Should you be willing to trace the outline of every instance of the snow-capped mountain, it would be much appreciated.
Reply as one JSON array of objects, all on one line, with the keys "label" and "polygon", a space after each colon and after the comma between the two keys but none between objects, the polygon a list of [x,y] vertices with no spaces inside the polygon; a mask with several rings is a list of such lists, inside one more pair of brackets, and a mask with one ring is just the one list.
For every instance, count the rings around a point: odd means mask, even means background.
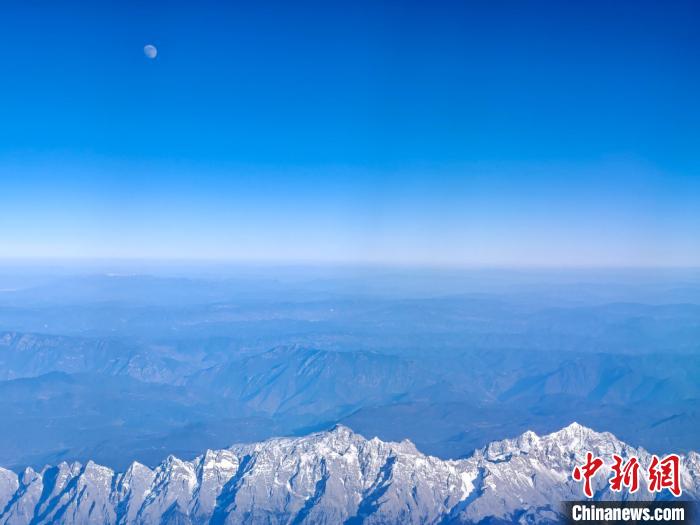
[{"label": "snow-capped mountain", "polygon": [[[638,456],[642,464],[649,464],[649,453],[629,446],[607,433],[598,433],[575,423],[557,432],[541,437],[529,431],[515,439],[494,442],[463,460],[443,460],[420,453],[409,441],[395,443],[361,437],[344,426],[299,438],[281,438],[209,452],[189,462],[170,456],[154,470],[135,462],[122,474],[88,461],[86,465],[62,463],[37,472],[28,468],[19,475],[0,468],[0,525],[57,524],[259,524],[429,524],[493,522],[502,523],[562,521],[560,501],[583,499],[581,485],[571,479],[571,471],[589,451],[611,463],[611,455]],[[682,484],[685,498],[700,499],[700,456],[693,451],[682,458]],[[620,495],[607,490],[607,472],[595,477],[596,499],[619,499]],[[634,498],[650,499],[644,485]]]}]

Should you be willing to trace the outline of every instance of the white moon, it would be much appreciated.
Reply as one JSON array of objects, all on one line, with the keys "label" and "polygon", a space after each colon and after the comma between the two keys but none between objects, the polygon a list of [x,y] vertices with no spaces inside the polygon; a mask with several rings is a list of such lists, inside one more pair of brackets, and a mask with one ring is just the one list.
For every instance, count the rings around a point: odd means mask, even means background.
[{"label": "white moon", "polygon": [[144,47],[144,54],[150,59],[155,59],[157,55],[158,51],[156,47],[153,45],[149,44],[145,46]]}]

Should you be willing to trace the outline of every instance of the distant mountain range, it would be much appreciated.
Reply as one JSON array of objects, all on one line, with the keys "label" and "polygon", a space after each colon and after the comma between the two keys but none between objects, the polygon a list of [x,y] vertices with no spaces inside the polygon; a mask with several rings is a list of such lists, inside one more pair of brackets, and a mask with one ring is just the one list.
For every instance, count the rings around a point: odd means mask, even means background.
[{"label": "distant mountain range", "polygon": [[65,460],[94,461],[123,471],[134,459],[153,467],[169,454],[190,458],[208,448],[221,448],[232,442],[252,442],[278,435],[304,435],[339,423],[386,440],[411,439],[422,451],[444,458],[460,458],[495,439],[532,429],[543,434],[561,427],[573,419],[608,429],[655,452],[692,450],[697,443],[700,355],[658,354],[629,355],[511,350],[445,352],[441,350],[397,353],[353,349],[343,350],[286,345],[260,351],[239,350],[229,339],[181,340],[159,343],[121,338],[68,336],[0,331],[0,418],[6,430],[0,434],[0,464],[16,469],[29,465],[35,468]]},{"label": "distant mountain range", "polygon": [[[93,463],[63,463],[37,472],[29,468],[18,474],[0,468],[0,525],[57,524],[356,524],[557,523],[563,520],[561,501],[582,499],[581,485],[570,478],[574,465],[582,463],[588,450],[612,464],[611,455],[638,456],[644,466],[651,460],[647,451],[629,446],[608,433],[599,433],[575,423],[559,431],[542,437],[528,431],[517,438],[494,442],[463,460],[443,460],[420,453],[409,440],[398,443],[365,438],[340,424],[331,430],[297,438],[280,438],[213,451],[186,462],[171,455],[154,470],[135,462],[123,474]],[[700,499],[700,454],[692,452],[682,456],[682,484],[685,499]],[[606,475],[599,474],[594,481],[596,500],[620,499],[620,494],[608,491]],[[631,498],[651,499],[643,482],[642,489]]]}]

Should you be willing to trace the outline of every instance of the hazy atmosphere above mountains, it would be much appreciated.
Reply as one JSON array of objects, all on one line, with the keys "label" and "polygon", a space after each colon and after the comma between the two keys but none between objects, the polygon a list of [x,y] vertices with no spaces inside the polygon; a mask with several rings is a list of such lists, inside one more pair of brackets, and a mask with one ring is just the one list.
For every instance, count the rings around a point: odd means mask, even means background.
[{"label": "hazy atmosphere above mountains", "polygon": [[65,460],[93,461],[121,470],[134,460],[153,466],[171,453],[188,459],[208,449],[281,435],[301,435],[342,423],[363,434],[389,440],[411,439],[423,452],[446,458],[460,458],[490,441],[532,430],[549,433],[575,420],[653,451],[698,449],[700,383],[700,276],[696,270],[441,271],[363,268],[170,268],[170,275],[147,276],[122,273],[76,273],[57,267],[5,268],[0,279],[0,415],[5,430],[0,434],[0,464],[6,467],[40,466]]}]

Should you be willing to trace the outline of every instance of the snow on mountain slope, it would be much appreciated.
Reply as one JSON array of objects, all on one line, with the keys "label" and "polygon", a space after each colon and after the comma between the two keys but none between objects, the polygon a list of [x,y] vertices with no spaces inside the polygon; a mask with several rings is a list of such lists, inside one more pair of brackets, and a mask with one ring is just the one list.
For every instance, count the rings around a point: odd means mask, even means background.
[{"label": "snow on mountain slope", "polygon": [[[281,438],[209,452],[189,462],[170,456],[154,470],[135,462],[122,474],[89,462],[85,465],[64,463],[35,472],[29,468],[19,475],[0,468],[0,525],[53,524],[151,524],[163,523],[216,524],[403,524],[474,523],[484,520],[510,523],[533,519],[538,522],[561,521],[560,501],[582,498],[580,485],[569,477],[574,465],[582,462],[588,450],[610,462],[612,453],[638,456],[644,466],[649,462],[648,452],[628,446],[607,433],[598,433],[574,423],[558,432],[541,437],[529,431],[519,437],[493,443],[464,460],[446,461],[419,453],[411,442],[392,443],[363,437],[342,426],[300,438]],[[687,498],[700,499],[700,456],[693,452],[683,458],[682,487]],[[616,499],[621,496],[607,490],[606,474],[595,477],[596,499]],[[644,488],[633,497],[650,499]]]}]

